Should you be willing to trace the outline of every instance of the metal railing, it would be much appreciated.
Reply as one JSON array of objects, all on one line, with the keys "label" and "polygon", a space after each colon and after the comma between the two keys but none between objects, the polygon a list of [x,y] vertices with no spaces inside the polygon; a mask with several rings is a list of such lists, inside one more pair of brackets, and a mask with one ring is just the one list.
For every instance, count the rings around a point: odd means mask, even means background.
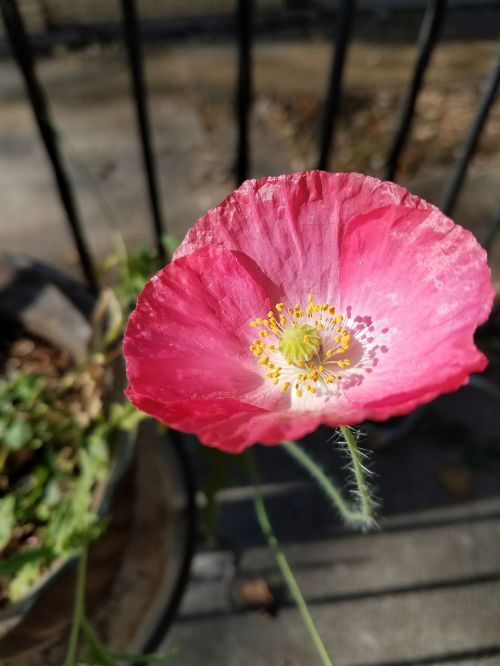
[{"label": "metal railing", "polygon": [[[37,77],[33,52],[16,0],[0,0],[6,31],[12,51],[24,79],[29,99],[54,175],[56,184],[68,221],[86,280],[93,291],[98,291],[98,283],[92,258],[86,241],[71,182],[58,145],[58,139],[44,91]],[[156,247],[159,256],[165,259],[162,236],[167,230],[161,206],[147,103],[147,93],[143,75],[142,41],[136,0],[121,0],[123,36],[127,48],[130,68],[132,94],[135,104]],[[398,121],[385,163],[384,174],[389,181],[396,179],[401,158],[410,137],[416,104],[432,54],[442,32],[448,9],[446,0],[428,0],[418,39],[415,64],[401,108]],[[255,0],[235,0],[238,49],[238,78],[234,93],[236,121],[238,129],[235,156],[235,183],[239,184],[248,177],[251,154],[250,118],[253,92],[252,85]],[[330,158],[335,140],[336,127],[342,102],[342,82],[346,58],[357,13],[355,0],[341,0],[333,38],[331,71],[324,100],[317,166],[324,170],[332,166]],[[453,212],[470,164],[496,95],[500,79],[500,47],[481,97],[478,110],[464,139],[463,144],[441,203],[443,210],[449,215]],[[489,246],[500,225],[500,215],[492,224],[485,244]]]}]

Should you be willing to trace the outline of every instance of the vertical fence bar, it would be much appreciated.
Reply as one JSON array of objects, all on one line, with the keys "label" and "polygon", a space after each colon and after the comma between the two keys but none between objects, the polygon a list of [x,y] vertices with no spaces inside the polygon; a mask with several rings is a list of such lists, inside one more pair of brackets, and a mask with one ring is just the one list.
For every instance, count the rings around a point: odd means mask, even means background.
[{"label": "vertical fence bar", "polygon": [[328,169],[329,156],[333,147],[335,127],[340,108],[343,71],[344,65],[353,25],[356,6],[356,0],[342,0],[337,20],[337,24],[335,32],[335,47],[331,67],[327,94],[324,107],[321,133],[318,169]]},{"label": "vertical fence bar", "polygon": [[249,142],[249,124],[252,99],[252,25],[254,9],[254,0],[238,0],[237,7],[238,41],[238,77],[236,91],[236,105],[237,127],[238,134],[235,176],[237,185],[241,184],[248,176],[250,159]]},{"label": "vertical fence bar", "polygon": [[75,245],[77,249],[85,276],[91,290],[96,293],[98,289],[98,283],[88,247],[84,238],[77,208],[70,181],[68,177],[58,145],[58,138],[52,122],[48,105],[44,92],[36,76],[34,60],[31,48],[21,15],[15,0],[0,0],[0,4],[6,31],[13,53],[22,74],[35,119],[44,145],[51,164],[60,198],[69,223]]},{"label": "vertical fence bar", "polygon": [[143,63],[141,43],[136,5],[134,0],[122,0],[122,7],[124,34],[132,77],[132,86],[136,109],[138,127],[142,148],[143,161],[146,174],[156,247],[158,257],[162,260],[166,260],[166,253],[162,240],[165,229],[160,202],[159,190],[151,142],[151,133],[147,105],[143,71]]},{"label": "vertical fence bar", "polygon": [[415,107],[418,95],[422,86],[424,75],[430,61],[431,56],[443,26],[447,5],[447,0],[429,0],[417,43],[418,54],[413,74],[403,102],[400,116],[394,138],[387,157],[385,168],[385,179],[393,180],[397,170],[400,157],[409,135],[414,115]]},{"label": "vertical fence bar", "polygon": [[491,107],[494,101],[500,80],[500,47],[484,89],[480,102],[478,111],[472,123],[467,136],[464,142],[458,162],[443,200],[442,209],[447,215],[451,215],[468,169],[469,163],[475,151],[483,128],[487,119]]}]

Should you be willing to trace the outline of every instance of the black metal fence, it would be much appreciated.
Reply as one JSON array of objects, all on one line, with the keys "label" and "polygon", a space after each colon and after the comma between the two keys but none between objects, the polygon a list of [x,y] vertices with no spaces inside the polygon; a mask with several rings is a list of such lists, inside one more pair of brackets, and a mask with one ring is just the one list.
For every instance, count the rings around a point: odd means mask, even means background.
[{"label": "black metal fence", "polygon": [[[57,187],[89,287],[94,291],[98,290],[98,282],[78,211],[71,182],[58,146],[57,132],[51,119],[46,96],[36,74],[34,53],[16,0],[0,0],[5,27],[13,55],[23,76],[33,112],[52,167]],[[140,21],[135,0],[121,0],[123,37],[128,53],[132,93],[135,105],[151,212],[151,217],[158,256],[165,259],[162,237],[166,230],[165,219],[161,207],[144,78]],[[417,45],[415,63],[401,108],[399,118],[385,163],[384,176],[391,181],[397,179],[401,158],[410,137],[416,104],[433,51],[440,37],[448,14],[447,0],[429,0],[423,17]],[[249,130],[252,101],[252,55],[254,43],[254,0],[235,0],[238,49],[238,79],[234,94],[238,133],[235,152],[235,180],[238,185],[248,177],[252,143]],[[357,13],[356,0],[340,0],[335,32],[333,36],[331,71],[324,100],[317,166],[322,169],[334,167],[330,159],[335,139],[336,127],[342,103],[342,82],[346,58]],[[440,207],[448,214],[452,214],[498,89],[500,78],[500,46],[480,100],[479,107],[465,137]],[[489,247],[500,225],[500,213],[484,242]]]}]

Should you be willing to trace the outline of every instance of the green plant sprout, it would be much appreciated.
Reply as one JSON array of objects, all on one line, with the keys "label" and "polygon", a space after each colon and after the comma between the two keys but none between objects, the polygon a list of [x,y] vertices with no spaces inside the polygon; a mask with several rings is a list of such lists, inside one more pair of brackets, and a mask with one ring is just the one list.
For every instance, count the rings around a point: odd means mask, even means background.
[{"label": "green plant sprout", "polygon": [[[85,593],[87,562],[88,550],[86,546],[80,552],[77,569],[75,597],[73,615],[68,646],[64,666],[114,666],[122,662],[137,664],[166,664],[176,654],[176,650],[162,654],[147,654],[147,655],[113,651],[104,646],[88,618],[85,607]],[[81,660],[78,655],[80,642],[82,642],[84,655]]]},{"label": "green plant sprout", "polygon": [[[99,391],[89,376],[90,366],[70,372],[56,381],[41,374],[29,375],[20,371],[0,381],[0,436],[3,446],[0,455],[0,476],[11,481],[0,499],[0,551],[12,544],[18,545],[0,561],[0,577],[7,579],[7,595],[12,602],[22,598],[54,561],[70,555],[101,532],[103,523],[92,507],[94,486],[104,480],[109,472],[110,461],[107,441],[119,429],[134,429],[141,416],[130,405],[113,403],[106,412],[100,408]],[[84,386],[86,390],[97,391],[93,398],[99,405],[95,414],[79,403],[74,394]],[[23,473],[26,465],[30,467],[27,473]]]}]

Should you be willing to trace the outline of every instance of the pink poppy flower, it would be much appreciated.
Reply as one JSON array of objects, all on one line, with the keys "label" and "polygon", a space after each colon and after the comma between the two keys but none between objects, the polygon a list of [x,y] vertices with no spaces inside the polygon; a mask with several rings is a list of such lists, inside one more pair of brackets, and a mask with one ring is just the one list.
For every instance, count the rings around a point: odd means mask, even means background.
[{"label": "pink poppy flower", "polygon": [[154,276],[145,287],[130,318],[124,342],[129,382],[128,397],[137,407],[173,427],[196,434],[203,443],[235,453],[254,443],[275,444],[282,440],[299,438],[324,423],[333,427],[404,414],[444,392],[452,391],[466,383],[470,373],[483,370],[488,362],[473,344],[475,327],[486,320],[492,306],[493,292],[484,251],[469,232],[458,226],[430,204],[397,185],[354,173],[335,174],[313,171],[248,181],[193,225],[171,263]]}]

